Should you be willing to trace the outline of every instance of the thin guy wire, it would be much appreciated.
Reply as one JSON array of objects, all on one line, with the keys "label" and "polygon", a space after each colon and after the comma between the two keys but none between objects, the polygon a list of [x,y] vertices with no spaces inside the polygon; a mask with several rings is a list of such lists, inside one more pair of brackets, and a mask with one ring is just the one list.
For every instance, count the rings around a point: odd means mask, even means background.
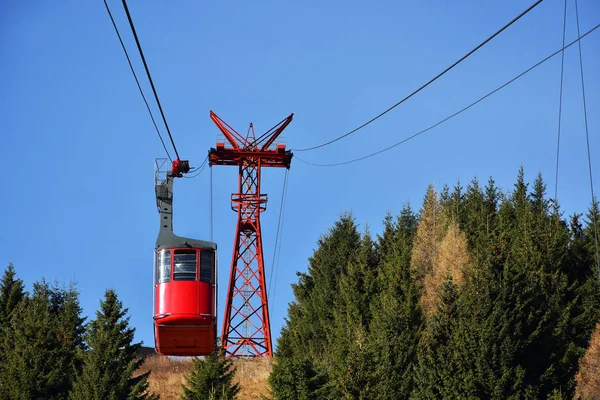
[{"label": "thin guy wire", "polygon": [[[555,185],[555,193],[554,198],[555,204],[558,204],[558,185],[559,163],[560,137],[561,131],[562,109],[563,88],[564,66],[564,57],[565,59],[564,48],[561,52],[561,62],[560,85],[559,103],[558,120],[557,147],[556,158]],[[562,43],[563,49],[565,45],[566,29],[567,5],[567,0],[565,0],[564,5],[563,32]]]},{"label": "thin guy wire", "polygon": [[287,198],[289,183],[289,169],[288,172],[288,180],[283,201],[283,208],[281,224],[281,231],[279,243],[279,249],[277,255],[277,260],[275,270],[274,289],[272,303],[273,305],[274,303],[277,291],[276,290],[277,279],[278,279],[279,264],[281,253],[281,249],[283,238],[283,232],[285,217]]},{"label": "thin guy wire", "polygon": [[270,298],[271,290],[271,286],[277,250],[277,245],[278,245],[281,222],[282,218],[284,199],[287,187],[287,182],[289,169],[286,169],[282,191],[280,207],[276,235],[275,243],[273,252],[273,256],[271,269],[269,277],[268,294],[267,298]]},{"label": "thin guy wire", "polygon": [[[589,141],[589,133],[587,116],[586,97],[585,92],[584,77],[582,55],[581,45],[579,41],[578,47],[579,51],[580,70],[582,91],[585,128],[586,135],[587,151],[589,172],[592,201],[592,208],[596,202],[594,192],[592,170],[590,146]],[[592,214],[595,243],[595,256],[598,269],[598,276],[600,280],[600,260],[598,246],[598,233],[596,217],[595,213]],[[577,32],[579,37],[580,29],[578,11],[578,1],[575,0],[575,4],[577,27]]]},{"label": "thin guy wire", "polygon": [[119,40],[126,57],[128,63],[137,85],[143,100],[146,106],[150,116],[153,124],[160,139],[163,147],[170,161],[172,162],[172,159],[168,151],[161,134],[159,130],[148,103],[144,94],[137,76],[134,69],[127,51],[120,34],[113,17],[106,0],[104,0],[104,3],[114,28]]},{"label": "thin guy wire", "polygon": [[345,134],[327,142],[316,146],[302,149],[293,149],[293,151],[307,151],[317,149],[328,145],[338,141],[352,134],[365,127],[389,112],[415,95],[448,72],[486,44],[538,5],[544,0],[538,0],[532,5],[496,32],[474,48],[454,63],[423,85],[401,100],[378,115],[356,128]]},{"label": "thin guy wire", "polygon": [[135,29],[134,24],[132,19],[127,5],[126,0],[122,0],[123,5],[133,34],[136,42],[137,47],[139,52],[152,89],[159,109],[161,115],[172,145],[178,160],[180,158],[178,153],[163,110],[156,90],[144,55],[140,42]]},{"label": "thin guy wire", "polygon": [[320,167],[329,167],[345,165],[366,159],[377,155],[392,149],[438,126],[469,109],[489,97],[515,81],[555,56],[563,50],[568,48],[582,39],[600,27],[600,23],[577,39],[543,59],[526,70],[505,83],[469,105],[445,118],[431,126],[406,138],[399,142],[380,150],[362,157],[342,162],[329,164],[321,164],[313,163],[303,160],[296,155],[295,158],[308,165]]}]

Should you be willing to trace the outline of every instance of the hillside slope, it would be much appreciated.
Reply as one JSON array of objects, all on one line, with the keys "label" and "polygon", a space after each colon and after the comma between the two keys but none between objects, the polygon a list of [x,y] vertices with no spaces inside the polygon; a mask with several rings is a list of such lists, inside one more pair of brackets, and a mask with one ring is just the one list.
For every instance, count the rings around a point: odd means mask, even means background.
[{"label": "hillside slope", "polygon": [[[189,373],[193,364],[190,359],[178,360],[172,360],[166,357],[151,355],[146,358],[146,361],[140,370],[141,374],[151,369],[151,374],[149,378],[150,388],[152,392],[159,394],[162,400],[179,399],[182,392],[182,384],[186,382],[186,377]],[[267,380],[271,370],[270,360],[264,359],[255,359],[251,360],[236,360],[234,363],[237,369],[235,381],[240,384],[241,390],[238,396],[238,400],[244,400],[257,399],[261,398],[261,394],[267,394]]]}]

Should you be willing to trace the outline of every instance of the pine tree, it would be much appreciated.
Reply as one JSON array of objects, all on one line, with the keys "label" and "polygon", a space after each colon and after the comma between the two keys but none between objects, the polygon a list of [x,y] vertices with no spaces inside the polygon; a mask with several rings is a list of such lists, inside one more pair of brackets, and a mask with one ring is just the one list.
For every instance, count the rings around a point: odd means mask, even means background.
[{"label": "pine tree", "polygon": [[24,291],[24,285],[22,280],[16,277],[16,273],[13,264],[9,264],[2,277],[0,284],[0,372],[3,360],[2,352],[4,340],[7,331],[10,327],[10,321],[14,311],[17,306],[26,295]]},{"label": "pine tree", "polygon": [[373,357],[367,345],[368,329],[371,318],[371,303],[378,291],[376,272],[378,264],[378,259],[374,244],[368,231],[363,236],[359,250],[355,260],[350,261],[346,272],[341,275],[339,282],[339,296],[334,306],[332,334],[329,339],[328,347],[332,349],[331,387],[335,390],[335,397],[346,398],[369,398],[373,387],[372,361]]},{"label": "pine tree", "polygon": [[231,361],[223,358],[221,359],[214,354],[201,358],[195,358],[193,368],[190,374],[187,378],[187,385],[182,385],[184,392],[181,399],[188,400],[201,400],[205,399],[234,400],[240,389],[239,384],[232,383],[236,370]]},{"label": "pine tree", "polygon": [[429,398],[461,398],[460,394],[457,389],[458,382],[461,378],[454,362],[452,341],[459,316],[457,307],[458,295],[458,288],[452,282],[449,276],[438,290],[439,301],[435,302],[435,308],[430,318],[425,332],[419,345],[418,356],[418,363],[415,369],[415,387],[410,398],[420,399]]},{"label": "pine tree", "polygon": [[373,377],[372,398],[383,399],[397,399],[408,398],[413,389],[414,367],[416,359],[416,351],[422,328],[422,320],[419,302],[420,297],[411,274],[410,263],[413,238],[416,232],[417,220],[408,204],[402,210],[394,225],[390,223],[386,230],[393,231],[387,251],[383,255],[378,270],[378,286],[382,289],[371,305],[372,320],[369,327],[368,348],[372,355]]},{"label": "pine tree", "polygon": [[316,369],[314,363],[310,360],[297,355],[293,356],[279,356],[275,358],[272,371],[268,379],[270,390],[270,394],[273,400],[316,400],[324,398],[328,390],[326,389],[327,379],[326,375],[319,373]]},{"label": "pine tree", "polygon": [[19,302],[25,297],[24,284],[22,280],[16,277],[16,272],[13,264],[9,264],[2,277],[0,284],[0,336],[2,331],[8,327],[13,311]]},{"label": "pine tree", "polygon": [[0,398],[19,399],[45,398],[50,399],[67,399],[78,366],[76,354],[81,349],[81,325],[83,321],[78,301],[78,294],[73,284],[69,289],[61,289],[58,285],[50,286],[47,282],[35,283],[32,297],[22,300],[18,305],[11,320],[10,328],[7,332],[4,343],[11,346],[5,346],[3,354],[4,361],[0,375]]},{"label": "pine tree", "polygon": [[594,272],[600,281],[600,209],[599,204],[596,198],[594,198],[587,214],[587,222],[585,230],[586,241],[585,245],[595,265]]},{"label": "pine tree", "polygon": [[148,377],[151,371],[137,376],[133,375],[143,363],[145,358],[137,355],[141,343],[133,343],[135,328],[129,328],[128,308],[124,308],[115,291],[110,289],[105,292],[104,300],[100,300],[100,310],[96,312],[96,319],[91,321],[87,326],[85,337],[85,341],[89,349],[83,353],[83,369],[77,376],[70,398],[74,400],[83,399],[95,400],[108,399],[150,399],[156,397],[148,393]]},{"label": "pine tree", "polygon": [[[334,336],[334,304],[340,304],[340,278],[347,274],[349,266],[355,261],[361,248],[361,238],[351,214],[343,214],[328,233],[319,239],[317,248],[309,261],[308,272],[298,274],[299,278],[298,283],[291,285],[296,299],[289,306],[287,319],[278,342],[275,366],[271,376],[273,381],[278,383],[272,389],[274,398],[280,398],[286,393],[295,393],[301,388],[312,387],[324,397],[331,397],[335,386],[331,384],[330,372],[336,362],[334,358],[337,351],[331,341]],[[297,368],[307,372],[297,379],[309,379],[304,382],[291,382],[284,377]],[[282,358],[293,358],[292,362]],[[314,385],[322,385],[316,389]],[[291,386],[285,386],[287,382]]]}]

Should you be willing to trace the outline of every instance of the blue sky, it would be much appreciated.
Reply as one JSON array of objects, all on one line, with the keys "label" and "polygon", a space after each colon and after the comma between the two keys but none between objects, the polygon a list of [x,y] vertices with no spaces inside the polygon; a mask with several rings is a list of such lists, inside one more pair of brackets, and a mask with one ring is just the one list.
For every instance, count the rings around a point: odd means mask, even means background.
[{"label": "blue sky", "polygon": [[[158,226],[153,184],[153,160],[165,156],[101,1],[10,1],[0,4],[0,112],[2,116],[0,155],[4,168],[1,198],[0,267],[12,261],[29,289],[35,280],[77,281],[85,314],[93,315],[106,288],[114,287],[129,310],[137,339],[152,347],[152,257]],[[251,122],[261,133],[292,112],[296,115],[284,135],[290,148],[303,148],[321,143],[355,128],[424,83],[530,5],[533,1],[388,1],[218,2],[130,0],[129,6],[181,157],[198,166],[219,133],[208,117],[211,109],[240,132]],[[476,175],[484,183],[491,174],[503,190],[510,190],[521,164],[530,180],[540,171],[547,180],[549,194],[554,193],[560,62],[559,55],[510,86],[447,123],[385,154],[343,167],[315,168],[293,160],[290,175],[278,279],[270,304],[273,335],[277,337],[284,320],[296,271],[304,271],[317,241],[343,211],[352,210],[360,226],[378,234],[386,211],[397,213],[408,200],[418,209],[428,184],[466,183]],[[316,151],[296,154],[307,161],[321,163],[344,161],[390,145],[434,123],[484,95],[560,47],[562,40],[563,0],[547,0],[447,75],[384,117],[346,139]],[[583,212],[591,202],[577,48],[566,51],[559,187],[559,199],[566,213]],[[220,273],[219,314],[221,319],[236,221],[228,201],[237,184],[236,168],[214,167],[213,171],[214,237],[219,246]],[[209,169],[199,177],[175,182],[175,233],[207,240],[209,233]],[[582,40],[591,151],[597,193],[600,189],[600,29]],[[263,191],[270,196],[262,221],[267,270],[271,264],[284,170],[263,171]],[[119,0],[111,0],[111,6],[140,76],[144,73]],[[600,4],[594,0],[578,1],[582,33],[600,23]],[[567,42],[576,38],[574,0],[568,0]],[[146,80],[142,80],[147,96],[152,95]]]}]

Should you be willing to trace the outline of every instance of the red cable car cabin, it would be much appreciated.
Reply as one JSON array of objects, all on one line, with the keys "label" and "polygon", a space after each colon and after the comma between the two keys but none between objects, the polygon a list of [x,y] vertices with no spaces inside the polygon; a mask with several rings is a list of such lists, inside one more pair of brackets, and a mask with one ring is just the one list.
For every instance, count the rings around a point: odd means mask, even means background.
[{"label": "red cable car cabin", "polygon": [[216,314],[217,310],[216,295],[216,243],[209,242],[176,236],[172,231],[173,172],[167,171],[165,179],[160,180],[157,173],[156,192],[161,224],[156,246],[155,259],[154,319],[155,349],[160,355],[189,356],[207,355],[214,352],[216,347]]}]

